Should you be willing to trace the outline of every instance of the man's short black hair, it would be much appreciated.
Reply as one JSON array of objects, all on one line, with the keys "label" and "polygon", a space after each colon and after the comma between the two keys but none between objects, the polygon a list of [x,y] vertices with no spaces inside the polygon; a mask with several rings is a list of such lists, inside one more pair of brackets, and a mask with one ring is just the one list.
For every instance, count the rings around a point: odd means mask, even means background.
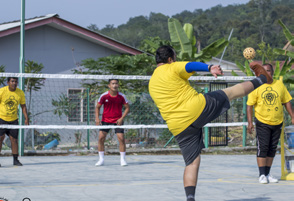
[{"label": "man's short black hair", "polygon": [[16,79],[18,82],[18,77],[8,77],[7,80],[8,83],[11,79]]},{"label": "man's short black hair", "polygon": [[108,81],[109,85],[112,80],[116,80],[118,82],[120,81],[117,79],[109,79]]},{"label": "man's short black hair", "polygon": [[174,49],[172,47],[165,45],[160,47],[159,47],[156,52],[156,57],[155,55],[156,62],[157,64],[162,63],[168,63],[168,58],[173,58],[171,59],[175,60],[175,56],[176,56]]},{"label": "man's short black hair", "polygon": [[268,63],[264,63],[263,66],[269,66],[270,67],[272,71],[272,76],[274,72],[274,70],[272,64]]}]

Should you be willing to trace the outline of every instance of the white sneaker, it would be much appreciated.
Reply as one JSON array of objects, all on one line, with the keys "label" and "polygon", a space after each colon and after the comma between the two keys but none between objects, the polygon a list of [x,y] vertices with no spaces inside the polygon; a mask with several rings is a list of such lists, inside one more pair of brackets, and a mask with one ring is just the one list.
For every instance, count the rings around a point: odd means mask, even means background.
[{"label": "white sneaker", "polygon": [[278,183],[278,179],[277,179],[271,175],[269,174],[267,177],[267,178],[270,184],[271,183]]},{"label": "white sneaker", "polygon": [[125,160],[121,160],[121,166],[127,166],[128,165],[126,161]]},{"label": "white sneaker", "polygon": [[98,160],[98,162],[94,165],[97,166],[103,166],[104,165],[104,161],[102,160]]},{"label": "white sneaker", "polygon": [[269,182],[266,176],[264,174],[260,176],[259,179],[259,183],[264,184],[268,184]]}]

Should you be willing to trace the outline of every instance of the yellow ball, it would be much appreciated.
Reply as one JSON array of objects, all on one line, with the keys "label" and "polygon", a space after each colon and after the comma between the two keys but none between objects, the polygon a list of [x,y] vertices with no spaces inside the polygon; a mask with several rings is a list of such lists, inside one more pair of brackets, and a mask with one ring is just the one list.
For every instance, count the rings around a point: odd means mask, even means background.
[{"label": "yellow ball", "polygon": [[244,58],[248,60],[252,60],[255,56],[255,54],[256,54],[254,49],[250,47],[246,47],[248,48],[244,49],[243,54]]}]

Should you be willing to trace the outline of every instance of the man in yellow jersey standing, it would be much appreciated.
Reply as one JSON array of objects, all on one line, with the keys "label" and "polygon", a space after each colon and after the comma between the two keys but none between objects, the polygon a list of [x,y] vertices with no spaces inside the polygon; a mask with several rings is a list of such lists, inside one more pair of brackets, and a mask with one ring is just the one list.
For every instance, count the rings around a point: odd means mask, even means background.
[{"label": "man in yellow jersey standing", "polygon": [[[18,78],[14,77],[8,77],[7,86],[1,88],[0,91],[0,125],[4,124],[11,125],[18,125],[18,106],[20,105],[25,118],[25,124],[29,126],[29,120],[28,118],[26,105],[25,96],[24,92],[17,87],[18,82]],[[9,137],[11,142],[11,146],[13,158],[13,165],[18,166],[23,166],[18,159],[18,129],[12,129],[0,128],[0,153],[2,148],[2,144],[5,138],[6,133]]]},{"label": "man in yellow jersey standing", "polygon": [[255,89],[265,83],[271,83],[272,79],[258,63],[253,62],[249,65],[257,77],[250,81],[244,82],[228,88],[208,93],[204,95],[199,93],[190,86],[188,79],[195,71],[205,71],[209,72],[214,76],[223,75],[222,68],[218,65],[209,65],[199,62],[176,62],[176,54],[173,48],[169,46],[162,46],[156,50],[156,58],[157,67],[154,71],[149,83],[149,93],[157,106],[163,118],[166,122],[170,131],[175,137],[180,147],[186,165],[183,178],[187,201],[193,201],[195,196],[196,187],[200,162],[200,153],[204,146],[202,132],[203,126],[216,118],[230,108],[230,101],[237,98],[247,95]]},{"label": "man in yellow jersey standing", "polygon": [[[292,120],[292,124],[294,124],[294,119],[292,111],[292,107],[290,101],[293,99],[284,85],[280,80],[275,80],[270,84],[265,84],[260,87],[249,94],[247,104],[247,109],[248,117],[247,115],[248,125],[248,131],[251,135],[254,131],[254,127],[252,122],[253,106],[255,110],[255,118],[257,146],[257,162],[259,169],[259,183],[263,184],[272,183],[277,183],[279,179],[277,179],[270,174],[270,170],[274,159],[278,143],[280,137],[283,120],[283,105],[284,105]],[[263,67],[266,71],[268,75],[272,77],[274,72],[272,64],[264,64]]]}]

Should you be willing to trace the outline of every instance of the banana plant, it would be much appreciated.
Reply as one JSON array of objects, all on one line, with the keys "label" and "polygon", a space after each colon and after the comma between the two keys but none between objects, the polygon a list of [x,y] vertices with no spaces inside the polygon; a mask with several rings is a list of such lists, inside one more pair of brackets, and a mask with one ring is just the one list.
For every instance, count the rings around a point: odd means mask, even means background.
[{"label": "banana plant", "polygon": [[[283,65],[281,69],[279,68],[280,64],[280,63],[278,60],[276,63],[276,68],[274,74],[274,78],[276,79],[280,79],[278,78],[283,77],[283,82],[286,84],[290,84],[291,89],[294,82],[294,78],[291,77],[294,75],[294,70],[291,70],[291,68],[294,63],[294,52],[292,51],[282,49],[278,48],[274,48],[274,52],[280,55],[287,56]],[[294,37],[290,31],[286,26],[281,20],[278,20],[278,22],[281,26],[283,30],[283,32],[290,45],[294,47]]]},{"label": "banana plant", "polygon": [[[192,46],[191,42],[188,37],[182,26],[178,20],[173,18],[170,18],[168,21],[168,27],[172,44],[176,51],[180,54],[177,56],[183,60],[188,59],[192,57]],[[190,30],[186,29],[186,31],[190,32]],[[191,34],[188,35],[191,36]]]},{"label": "banana plant", "polygon": [[[286,26],[281,20],[278,20],[278,22],[281,26],[283,28],[283,32],[288,41],[289,41],[290,45],[294,47],[294,37],[287,27]],[[278,48],[275,48],[274,51],[279,54],[282,55],[289,56],[287,57],[294,58],[294,52],[292,51],[282,49]]]},{"label": "banana plant", "polygon": [[222,38],[212,43],[197,53],[196,42],[196,38],[193,33],[193,27],[191,24],[187,23],[182,27],[181,23],[176,19],[174,18],[169,18],[168,23],[168,27],[172,44],[178,54],[177,56],[179,60],[198,61],[205,62],[210,61],[212,57],[216,56],[221,53],[228,44],[229,43],[227,39]]},{"label": "banana plant", "polygon": [[[251,70],[249,65],[249,61],[247,59],[245,62],[245,66],[243,66],[240,62],[236,62],[237,67],[244,73],[248,76],[254,76],[253,72]],[[233,71],[232,70],[232,75],[235,76],[239,76]]]}]

